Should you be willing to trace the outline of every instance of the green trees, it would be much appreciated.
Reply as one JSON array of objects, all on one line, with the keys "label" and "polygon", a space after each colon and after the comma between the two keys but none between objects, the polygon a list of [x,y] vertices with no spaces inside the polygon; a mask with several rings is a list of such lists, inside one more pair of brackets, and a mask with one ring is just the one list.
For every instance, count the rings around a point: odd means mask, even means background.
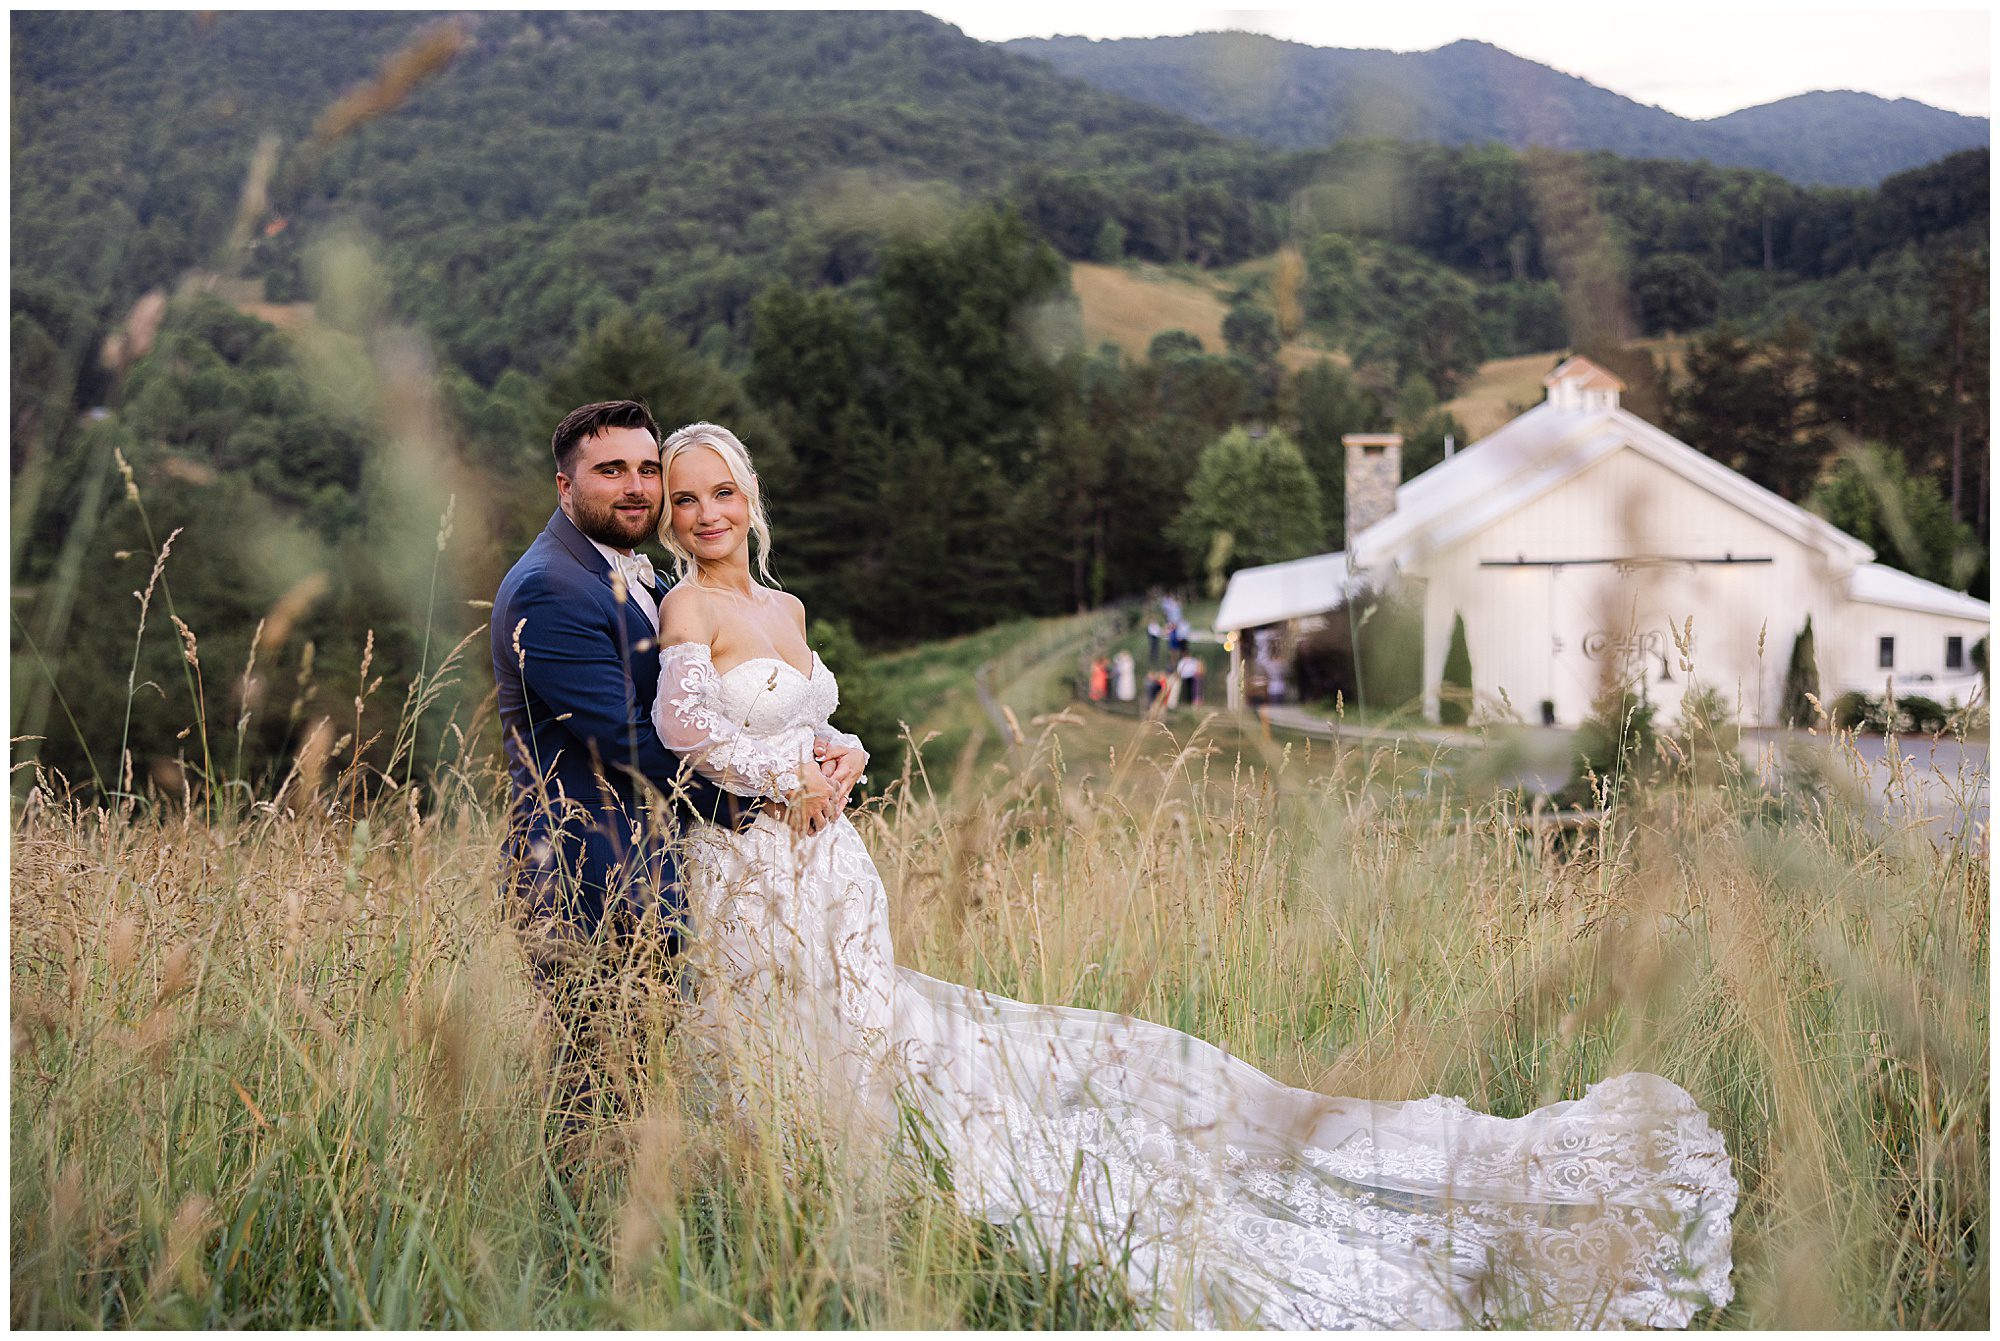
[{"label": "green trees", "polygon": [[1969,527],[1951,518],[1949,505],[1934,480],[1911,474],[1899,454],[1873,444],[1853,444],[1839,457],[1838,462],[1807,501],[1809,507],[1836,526],[1875,548],[1880,561],[1948,587],[1962,588],[1983,561],[1978,540]]},{"label": "green trees", "polygon": [[1459,447],[1467,445],[1469,437],[1464,425],[1439,403],[1436,391],[1422,374],[1413,374],[1400,387],[1394,414],[1395,428],[1403,434],[1402,475],[1405,480],[1413,478],[1444,460],[1448,441]]},{"label": "green trees", "polygon": [[1267,411],[1275,402],[1282,374],[1277,360],[1282,345],[1274,314],[1260,307],[1239,303],[1233,306],[1222,322],[1222,334],[1229,352],[1243,363],[1250,384],[1256,389],[1258,411]]},{"label": "green trees", "polygon": [[1205,352],[1200,338],[1182,329],[1169,329],[1153,336],[1148,345],[1148,359],[1156,363],[1163,363],[1182,355],[1200,356]]},{"label": "green trees", "polygon": [[1641,329],[1648,334],[1701,329],[1713,323],[1719,311],[1721,296],[1719,282],[1696,258],[1680,253],[1663,253],[1640,262],[1633,270],[1631,281],[1632,295]]},{"label": "green trees", "polygon": [[1253,437],[1248,430],[1236,427],[1223,435],[1203,451],[1188,490],[1188,501],[1175,520],[1170,535],[1185,556],[1191,571],[1225,574],[1243,568],[1307,556],[1316,552],[1324,534],[1317,484],[1294,443],[1277,430]]},{"label": "green trees", "polygon": [[1357,365],[1375,365],[1388,386],[1420,374],[1448,396],[1487,354],[1476,284],[1407,246],[1369,242],[1358,244],[1339,234],[1325,234],[1306,248],[1305,308],[1308,321],[1351,352]]},{"label": "green trees", "polygon": [[[1881,322],[1850,321],[1816,343],[1803,322],[1793,322],[1775,341],[1753,341],[1726,323],[1690,346],[1665,425],[1678,436],[1876,547],[1884,562],[1948,586],[1983,592],[1987,560],[1976,530],[1964,523],[1983,505],[1965,485],[1988,469],[1985,416],[1975,411],[1984,392],[1963,377],[1963,368],[1984,357],[1968,324],[1926,351],[1905,345]],[[1960,515],[1949,500],[1953,478],[1960,482]],[[1949,314],[1949,277],[1939,292]]]},{"label": "green trees", "polygon": [[[552,427],[566,412],[580,405],[606,399],[637,399],[648,405],[666,434],[690,422],[705,421],[727,425],[751,451],[759,473],[783,473],[786,442],[773,420],[753,401],[737,377],[697,355],[658,318],[642,318],[622,310],[595,326],[543,382],[537,423]],[[539,445],[546,457],[546,430]]]},{"label": "green trees", "polygon": [[1291,416],[1296,425],[1295,440],[1318,485],[1326,550],[1340,549],[1345,543],[1344,521],[1345,451],[1340,440],[1344,434],[1387,431],[1390,422],[1378,395],[1359,385],[1348,372],[1325,359],[1301,371],[1291,384]]},{"label": "green trees", "polygon": [[1818,460],[1802,440],[1804,421],[1801,386],[1797,385],[1798,352],[1792,348],[1761,349],[1725,324],[1692,345],[1686,353],[1686,374],[1674,394],[1667,426],[1675,435],[1765,487],[1789,498],[1801,498],[1813,475]]},{"label": "green trees", "polygon": [[[73,515],[93,494],[55,490],[45,520],[82,537],[81,565],[55,568],[37,603],[68,602],[62,636],[17,665],[17,675],[52,679],[59,700],[37,757],[76,782],[96,774],[106,788],[116,786],[121,742],[130,744],[136,786],[175,785],[183,770],[225,760],[240,779],[270,777],[317,714],[354,711],[364,642],[372,638],[372,670],[400,691],[416,668],[418,637],[385,564],[381,519],[371,514],[380,432],[361,407],[342,405],[317,384],[297,349],[270,327],[197,294],[169,308],[158,341],[82,436],[95,454],[120,451],[131,472],[124,490],[113,472],[110,503],[86,519]],[[140,637],[140,602],[156,553],[177,530]],[[65,548],[46,539],[31,550],[44,563]],[[207,718],[206,736],[179,734]],[[172,621],[182,620],[194,642],[183,642]],[[246,672],[254,638],[258,649],[254,674]]]},{"label": "green trees", "polygon": [[1124,227],[1115,219],[1107,218],[1098,233],[1092,249],[1092,258],[1101,264],[1114,265],[1125,259],[1127,235]]},{"label": "green trees", "polygon": [[759,300],[748,387],[792,446],[790,463],[772,474],[776,561],[815,611],[847,618],[864,638],[917,637],[959,632],[1042,604],[1048,573],[1060,570],[1062,551],[1046,524],[1023,530],[1039,502],[1029,484],[1049,477],[1047,425],[1065,386],[1047,349],[1036,341],[1034,318],[1061,294],[1066,273],[1061,260],[1010,211],[977,211],[962,218],[943,238],[891,244],[862,302],[778,285]]},{"label": "green trees", "polygon": [[1275,372],[1276,361],[1281,345],[1274,316],[1262,308],[1240,303],[1231,307],[1222,324],[1222,335],[1228,349],[1260,373]]},{"label": "green trees", "polygon": [[[1205,577],[1217,534],[1230,534],[1228,567],[1340,545],[1345,433],[1401,428],[1410,475],[1464,432],[1440,409],[1483,353],[1543,352],[1576,342],[1563,285],[1632,303],[1646,325],[1698,326],[1712,308],[1737,324],[1693,349],[1667,426],[1791,497],[1824,478],[1819,505],[1904,567],[1957,585],[1987,498],[1987,155],[1964,154],[1865,191],[1819,192],[1708,165],[1379,143],[1276,156],[1057,79],[918,15],[715,14],[485,14],[461,57],[384,115],[314,141],[314,116],[407,43],[423,19],[384,14],[24,15],[16,25],[13,355],[15,582],[30,632],[73,599],[81,622],[54,671],[79,683],[120,660],[135,561],[108,557],[79,514],[139,554],[105,445],[122,444],[162,533],[188,522],[168,583],[211,663],[243,653],[256,618],[313,571],[328,582],[296,636],[315,638],[321,667],[358,664],[354,632],[378,628],[376,667],[404,671],[414,598],[379,543],[381,494],[399,457],[370,395],[326,395],[321,365],[366,368],[377,353],[331,305],[286,313],[284,334],[236,309],[314,298],[318,257],[338,230],[366,228],[380,273],[374,302],[436,353],[435,412],[454,448],[435,479],[480,490],[479,585],[548,512],[546,437],[554,415],[584,400],[636,393],[671,427],[698,417],[730,423],[752,447],[772,496],[780,577],[869,645],[943,633]],[[1290,376],[1261,303],[1231,312],[1224,352],[1168,331],[1141,361],[1080,347],[1062,257],[1221,265],[1265,255],[1297,238],[1306,327],[1349,357]],[[1305,490],[1264,480],[1285,503],[1178,524],[1207,449],[1250,422],[1282,430],[1317,490],[1317,532],[1300,532]],[[176,302],[149,358],[101,358],[140,294],[180,288],[222,297]],[[285,147],[246,243],[226,246],[257,137],[270,129]],[[1900,462],[1886,488],[1859,464],[1826,469],[1845,433],[1887,444]],[[1584,345],[1633,384],[1625,403],[1652,418],[1634,361]],[[1564,260],[1579,218],[1601,224],[1584,267]],[[178,667],[165,643],[141,673],[162,684]],[[549,97],[557,73],[593,96]]]}]

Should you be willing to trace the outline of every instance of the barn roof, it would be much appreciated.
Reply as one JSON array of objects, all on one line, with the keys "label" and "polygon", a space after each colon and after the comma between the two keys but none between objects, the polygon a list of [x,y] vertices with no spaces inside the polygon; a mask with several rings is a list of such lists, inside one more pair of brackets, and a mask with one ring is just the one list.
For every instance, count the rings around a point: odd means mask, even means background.
[{"label": "barn roof", "polygon": [[1349,576],[1345,551],[1279,563],[1241,569],[1231,576],[1215,621],[1216,632],[1229,632],[1276,623],[1300,616],[1324,612],[1344,603]]},{"label": "barn roof", "polygon": [[[1852,600],[1990,623],[1990,604],[1875,562],[1870,546],[1618,406],[1588,408],[1545,401],[1397,489],[1395,511],[1351,537],[1345,551],[1238,571],[1232,576],[1216,620],[1218,632],[1240,630],[1334,609],[1344,601],[1350,582],[1386,565],[1404,569],[1527,505],[1619,450],[1634,449],[1780,532],[1825,555],[1837,573],[1846,570],[1846,594]],[[1573,358],[1549,377],[1594,378],[1603,370]]]},{"label": "barn roof", "polygon": [[1630,447],[1803,544],[1820,550],[1844,568],[1866,563],[1874,558],[1872,549],[1812,513],[1753,482],[1622,408],[1579,410],[1544,402],[1397,489],[1395,511],[1349,539],[1348,554],[1356,570],[1368,571],[1387,561],[1403,565],[1427,551],[1441,548],[1478,531],[1544,495],[1612,453]]},{"label": "barn roof", "polygon": [[1991,607],[1989,603],[1879,563],[1869,563],[1857,567],[1848,579],[1847,593],[1850,599],[1868,603],[1987,622],[1991,621]]}]

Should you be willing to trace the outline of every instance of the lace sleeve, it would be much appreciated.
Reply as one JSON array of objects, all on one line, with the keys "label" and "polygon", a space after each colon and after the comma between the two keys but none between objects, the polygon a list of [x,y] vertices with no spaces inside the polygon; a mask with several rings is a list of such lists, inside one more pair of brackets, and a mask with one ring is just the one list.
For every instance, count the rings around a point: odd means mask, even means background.
[{"label": "lace sleeve", "polygon": [[709,648],[703,643],[678,643],[662,648],[659,686],[653,710],[653,724],[663,744],[725,790],[741,796],[766,796],[783,801],[799,788],[802,760],[755,738],[725,716],[721,704],[721,681],[715,670]]},{"label": "lace sleeve", "polygon": [[859,737],[833,729],[828,722],[820,722],[813,727],[814,740],[843,748],[860,750],[864,755],[868,753]]}]

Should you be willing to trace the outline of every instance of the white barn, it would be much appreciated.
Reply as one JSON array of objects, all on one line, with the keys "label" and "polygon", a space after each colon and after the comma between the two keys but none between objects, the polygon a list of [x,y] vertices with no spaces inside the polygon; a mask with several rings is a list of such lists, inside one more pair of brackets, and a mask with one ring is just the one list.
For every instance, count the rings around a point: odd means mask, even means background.
[{"label": "white barn", "polygon": [[1990,605],[1875,562],[1870,547],[1619,407],[1620,380],[1578,356],[1548,375],[1546,401],[1414,479],[1400,485],[1400,440],[1388,435],[1347,439],[1348,549],[1337,554],[1239,571],[1232,576],[1215,623],[1232,645],[1231,702],[1245,701],[1245,655],[1273,642],[1259,630],[1330,618],[1356,593],[1401,588],[1421,592],[1424,713],[1434,720],[1454,618],[1464,618],[1477,711],[1532,720],[1545,700],[1560,723],[1577,723],[1606,683],[1622,678],[1658,704],[1663,722],[1676,719],[1682,694],[1695,682],[1721,691],[1737,722],[1760,725],[1782,721],[1784,680],[1796,638],[1811,616],[1823,702],[1847,690],[1923,695],[1947,704],[1968,702],[1982,683],[1971,652],[1990,627]]}]

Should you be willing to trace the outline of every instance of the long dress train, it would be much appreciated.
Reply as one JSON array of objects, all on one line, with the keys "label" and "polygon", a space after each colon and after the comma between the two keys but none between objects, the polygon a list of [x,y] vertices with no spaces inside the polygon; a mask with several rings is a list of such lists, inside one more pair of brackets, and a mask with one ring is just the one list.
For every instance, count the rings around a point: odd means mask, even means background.
[{"label": "long dress train", "polygon": [[[727,1039],[734,1081],[802,1115],[813,1111],[891,1141],[913,1107],[963,1209],[1072,1260],[1119,1263],[1136,1297],[1156,1303],[1164,1326],[1461,1327],[1519,1320],[1550,1326],[1685,1326],[1698,1308],[1730,1300],[1730,1222],[1737,1188],[1722,1140],[1686,1091],[1655,1074],[1626,1073],[1514,1120],[1487,1115],[1442,1095],[1404,1103],[1340,1099],[1286,1086],[1220,1049],[1173,1029],[1106,1012],[1024,1004],[895,966],[883,883],[856,829],[844,818],[809,839],[765,817],[741,831],[696,824],[687,856],[693,959],[709,1036]],[[858,744],[827,726],[839,696],[832,676],[815,657],[810,673],[761,657],[718,674],[705,644],[666,647],[654,721],[665,742],[726,788],[745,795],[789,793],[817,737]]]}]

